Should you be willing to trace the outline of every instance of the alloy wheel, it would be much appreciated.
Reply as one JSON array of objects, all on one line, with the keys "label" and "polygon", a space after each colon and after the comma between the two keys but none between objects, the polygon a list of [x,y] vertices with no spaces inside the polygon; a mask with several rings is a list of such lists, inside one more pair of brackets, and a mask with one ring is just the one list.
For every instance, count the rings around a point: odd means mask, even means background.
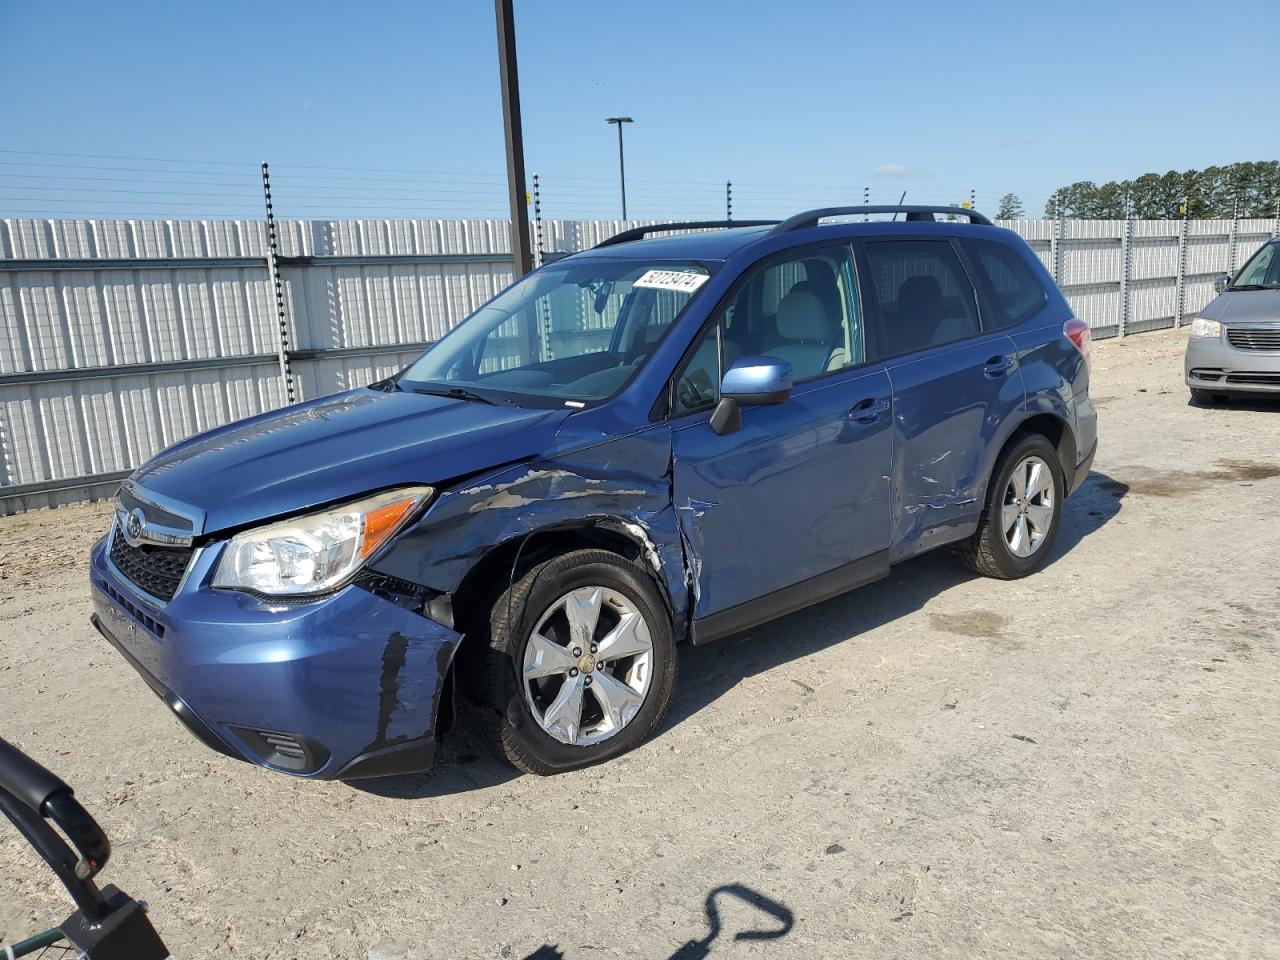
[{"label": "alloy wheel", "polygon": [[649,628],[637,606],[620,592],[604,586],[586,586],[570,591],[551,604],[540,618],[525,646],[521,680],[526,703],[541,728],[556,740],[574,746],[590,746],[616,735],[633,719],[643,705],[653,673],[654,650]]},{"label": "alloy wheel", "polygon": [[1050,467],[1041,457],[1033,455],[1025,458],[1016,465],[1010,477],[1002,500],[1001,522],[1006,544],[1013,556],[1026,559],[1039,550],[1051,528],[1054,517],[1055,505],[1053,476]]}]

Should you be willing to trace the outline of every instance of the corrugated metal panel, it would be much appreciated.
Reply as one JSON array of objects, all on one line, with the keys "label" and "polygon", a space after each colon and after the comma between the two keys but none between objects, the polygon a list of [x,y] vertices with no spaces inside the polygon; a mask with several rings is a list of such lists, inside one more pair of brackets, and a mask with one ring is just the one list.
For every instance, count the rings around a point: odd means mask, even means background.
[{"label": "corrugated metal panel", "polygon": [[[262,221],[4,220],[0,222],[0,261],[45,260],[43,268],[0,269],[0,512],[66,502],[85,495],[73,489],[4,499],[5,488],[76,484],[88,477],[113,477],[189,434],[274,408],[285,401],[276,364],[276,311],[265,267],[266,237]],[[291,349],[320,355],[293,360],[296,383],[303,399],[348,389],[391,374],[512,280],[507,220],[384,220],[279,222],[283,257],[343,257],[369,260],[281,265]],[[1062,264],[1061,284],[1074,310],[1102,337],[1118,332],[1127,290],[1129,332],[1171,325],[1176,307],[1180,221],[1135,221],[1131,226],[1131,281],[1124,287],[1123,221],[1002,221],[1022,236],[1051,271],[1056,248]],[[1189,316],[1213,298],[1212,277],[1226,270],[1232,254],[1232,222],[1189,221],[1184,309]],[[624,229],[654,221],[543,221],[542,251],[583,250]],[[1235,224],[1235,265],[1240,267],[1276,227],[1269,219]],[[111,264],[130,257],[178,263]],[[59,261],[104,261],[56,269]],[[94,490],[109,492],[107,479]]]}]

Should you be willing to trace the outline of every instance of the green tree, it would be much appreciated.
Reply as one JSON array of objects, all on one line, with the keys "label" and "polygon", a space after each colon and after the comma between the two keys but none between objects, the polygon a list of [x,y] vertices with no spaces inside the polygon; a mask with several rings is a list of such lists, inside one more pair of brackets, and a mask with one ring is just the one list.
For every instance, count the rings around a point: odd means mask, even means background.
[{"label": "green tree", "polygon": [[1100,186],[1090,181],[1081,181],[1054,191],[1046,205],[1045,215],[1077,218],[1119,219],[1128,216],[1146,219],[1173,219],[1181,217],[1184,202],[1187,208],[1186,215],[1195,218],[1271,218],[1276,216],[1280,195],[1280,161],[1261,161],[1209,167],[1202,170],[1170,171],[1163,174],[1147,173],[1132,180],[1108,182]]},{"label": "green tree", "polygon": [[1013,193],[1007,193],[1000,198],[996,215],[996,219],[1018,219],[1025,215],[1024,207],[1019,197]]}]

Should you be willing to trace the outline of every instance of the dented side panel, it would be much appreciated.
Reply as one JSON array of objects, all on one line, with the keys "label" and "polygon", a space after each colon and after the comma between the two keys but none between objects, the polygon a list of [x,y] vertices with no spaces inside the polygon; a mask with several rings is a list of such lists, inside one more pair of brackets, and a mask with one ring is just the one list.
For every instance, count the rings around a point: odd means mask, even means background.
[{"label": "dented side panel", "polygon": [[595,523],[607,525],[635,541],[641,554],[665,585],[676,619],[676,637],[682,637],[688,594],[684,555],[672,505],[670,427],[657,424],[638,433],[597,442],[553,458],[514,465],[444,492],[416,525],[399,537],[390,552],[373,564],[376,570],[447,593],[455,591],[468,572],[492,549],[537,532],[562,526]]},{"label": "dented side panel", "polygon": [[[711,615],[884,551],[889,540],[890,386],[884,368],[874,367],[800,384],[785,404],[743,408],[741,430],[721,437],[704,418],[677,427],[673,435],[675,502],[689,562],[697,618]],[[869,407],[882,406],[882,412],[862,419],[852,408],[869,399]]]},{"label": "dented side panel", "polygon": [[991,334],[890,362],[887,367],[893,384],[894,448],[894,515],[891,559],[897,561],[972,533],[980,514],[989,465],[1008,429],[1023,418],[1025,392],[1020,368],[1000,376],[988,376],[984,368],[988,359],[1017,352],[1013,339],[1001,334]]}]

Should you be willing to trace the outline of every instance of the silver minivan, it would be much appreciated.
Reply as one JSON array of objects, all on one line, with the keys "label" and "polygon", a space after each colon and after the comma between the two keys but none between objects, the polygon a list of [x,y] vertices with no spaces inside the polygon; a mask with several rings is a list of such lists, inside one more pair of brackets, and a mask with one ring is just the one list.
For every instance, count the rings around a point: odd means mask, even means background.
[{"label": "silver minivan", "polygon": [[1268,393],[1280,396],[1280,237],[1261,247],[1234,278],[1222,275],[1215,283],[1219,295],[1201,310],[1192,323],[1185,356],[1185,378],[1193,401],[1203,404],[1224,403],[1234,395]]}]

